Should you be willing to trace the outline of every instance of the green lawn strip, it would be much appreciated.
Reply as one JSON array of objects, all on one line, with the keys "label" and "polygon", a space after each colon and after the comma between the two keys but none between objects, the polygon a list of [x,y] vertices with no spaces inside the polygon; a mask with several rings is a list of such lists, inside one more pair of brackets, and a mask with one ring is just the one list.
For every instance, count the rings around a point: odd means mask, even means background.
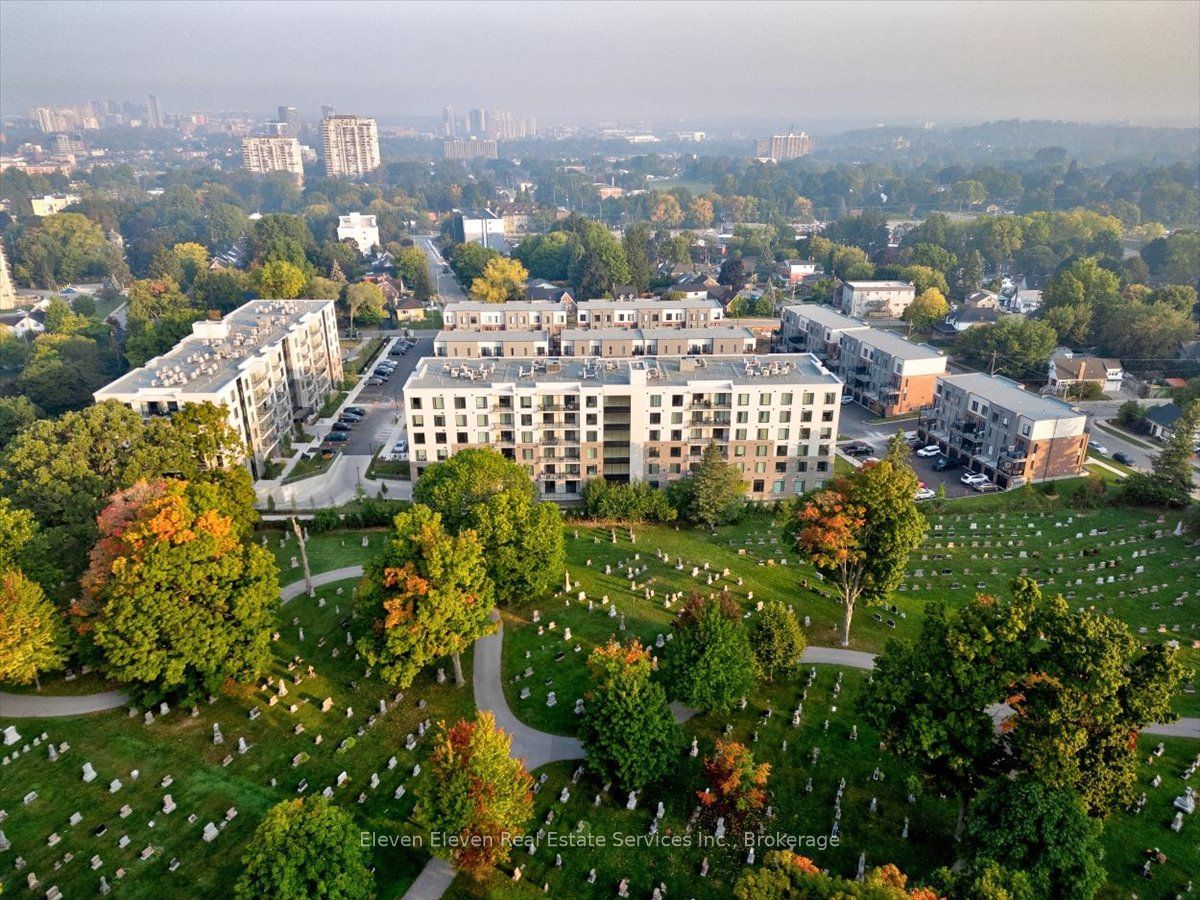
[{"label": "green lawn strip", "polygon": [[318,414],[318,418],[328,418],[334,415],[345,400],[349,392],[344,390],[339,390],[328,397],[322,406]]},{"label": "green lawn strip", "polygon": [[[74,696],[91,694],[115,689],[119,685],[108,681],[95,670],[84,673],[76,669],[72,680],[67,680],[65,670],[41,676],[41,690],[33,684],[21,685],[0,682],[0,690],[6,693],[53,696]],[[4,716],[0,709],[0,719]]]},{"label": "green lawn strip", "polygon": [[441,330],[443,326],[443,320],[441,310],[433,310],[425,309],[424,318],[419,320],[406,320],[400,323],[399,327],[408,328],[414,330]]},{"label": "green lawn strip", "polygon": [[[436,684],[432,672],[423,673],[398,704],[359,738],[356,732],[393,692],[376,679],[364,677],[364,665],[345,644],[343,621],[354,631],[366,626],[349,622],[348,597],[353,581],[320,589],[327,606],[303,597],[284,606],[271,678],[287,680],[288,694],[269,707],[267,693],[250,686],[232,686],[213,706],[202,702],[197,718],[180,708],[148,725],[122,710],[71,719],[26,720],[16,723],[26,742],[45,731],[50,741],[72,745],[56,762],[50,762],[43,745],[0,769],[0,807],[10,811],[3,828],[13,845],[0,880],[12,892],[34,871],[44,885],[57,884],[65,896],[93,895],[103,874],[122,896],[154,898],[165,896],[227,896],[240,871],[245,842],[268,807],[296,795],[297,784],[306,777],[310,794],[319,792],[345,770],[351,780],[333,796],[365,829],[390,834],[416,834],[410,818],[417,779],[410,777],[414,763],[425,762],[430,740],[424,738],[413,752],[404,751],[405,736],[423,719],[452,721],[472,713],[471,689]],[[376,848],[373,857],[380,897],[400,897],[428,859],[428,850]],[[294,686],[286,663],[298,653],[318,674]],[[200,840],[205,822],[221,823],[230,806],[239,812],[210,846]],[[91,761],[99,777],[88,785],[81,781],[82,763]],[[169,817],[161,814],[162,794],[171,793],[178,807]],[[225,739],[220,747],[212,744],[212,723],[219,723]],[[24,873],[14,871],[10,862],[19,854],[29,863]],[[158,848],[148,862],[137,858],[148,843]],[[53,864],[69,851],[75,858],[55,872]],[[103,867],[93,872],[88,862],[94,853],[102,857]],[[336,707],[323,715],[318,707],[327,695]],[[293,769],[292,757],[303,751],[311,757]],[[397,802],[392,795],[401,782],[409,792]],[[239,735],[251,745],[246,754],[237,753]],[[67,823],[75,810],[85,817],[77,827]],[[54,849],[46,845],[52,831],[63,839]],[[113,777],[124,782],[117,794],[108,792]],[[352,736],[356,743],[340,754],[339,743]],[[39,797],[27,807],[21,798],[35,790]],[[122,820],[118,810],[127,803],[134,812]],[[102,822],[108,832],[98,838],[91,831]],[[247,716],[251,705],[262,710],[256,721]],[[369,788],[371,773],[379,774],[380,787]],[[125,850],[117,847],[123,833],[131,838]],[[168,773],[175,781],[165,789],[159,785]],[[398,767],[388,771],[387,759],[396,755]],[[127,871],[120,883],[114,876],[118,866]],[[173,857],[181,862],[175,873],[168,870]],[[302,735],[292,733],[296,722],[305,725]],[[428,701],[424,710],[416,707],[418,696]],[[234,758],[226,768],[220,763],[227,754]]]},{"label": "green lawn strip", "polygon": [[[310,534],[306,548],[311,572],[315,574],[354,565],[362,565],[379,551],[388,535],[388,529],[338,530],[338,531]],[[299,563],[300,555],[297,541],[291,529],[260,529],[257,535],[258,539],[266,538],[266,546],[275,556],[281,584],[286,585],[303,579],[303,566],[291,567],[291,561],[294,556]],[[368,547],[362,547],[363,536],[368,539]]]},{"label": "green lawn strip", "polygon": [[283,480],[283,484],[288,484],[324,473],[329,470],[338,455],[334,453],[326,457],[320,454],[298,460],[289,473]]}]

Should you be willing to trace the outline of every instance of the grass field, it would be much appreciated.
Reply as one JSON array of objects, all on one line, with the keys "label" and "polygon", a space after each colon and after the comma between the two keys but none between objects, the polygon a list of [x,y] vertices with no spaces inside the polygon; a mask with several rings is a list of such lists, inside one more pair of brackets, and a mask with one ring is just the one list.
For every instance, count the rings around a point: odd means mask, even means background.
[{"label": "grass field", "polygon": [[[355,629],[347,605],[353,581],[318,590],[327,606],[304,597],[284,606],[272,678],[287,680],[288,695],[268,707],[268,693],[251,686],[232,686],[214,705],[201,704],[197,718],[180,708],[148,725],[122,710],[79,718],[17,721],[25,744],[45,732],[50,742],[71,746],[56,762],[49,761],[45,743],[0,769],[0,807],[10,814],[3,827],[12,845],[0,874],[0,888],[6,894],[24,888],[27,874],[35,872],[45,888],[56,884],[66,897],[94,895],[102,874],[122,897],[229,896],[245,843],[268,807],[294,795],[300,779],[308,779],[310,795],[335,784],[339,772],[347,772],[349,784],[335,790],[335,801],[351,812],[363,829],[412,835],[413,785],[412,766],[425,758],[430,739],[421,740],[413,753],[404,750],[405,738],[423,720],[458,719],[474,708],[470,690],[436,685],[432,672],[423,674],[398,703],[378,680],[368,678],[343,639],[346,628]],[[378,850],[374,857],[379,897],[400,897],[428,858],[424,850]],[[293,685],[287,666],[297,654],[316,669],[316,676]],[[231,806],[238,812],[211,845],[200,840],[206,822],[222,823]],[[81,781],[81,766],[90,761],[99,777],[89,784]],[[178,808],[168,816],[161,813],[164,793],[170,793]],[[389,712],[367,727],[382,698],[389,700]],[[219,723],[225,743],[212,745],[213,723]],[[11,863],[21,855],[29,867],[19,874]],[[291,758],[303,751],[311,757],[295,768]],[[333,698],[333,711],[320,713],[323,698]],[[392,793],[403,782],[408,794],[396,801]],[[239,736],[251,745],[244,755],[237,752]],[[62,836],[56,848],[46,845],[52,832]],[[103,865],[93,872],[88,860],[99,855]],[[147,845],[155,847],[148,861],[138,858]],[[114,777],[124,784],[115,794],[108,789]],[[123,820],[118,811],[127,803],[134,812]],[[21,800],[31,790],[39,796],[27,806]],[[84,817],[77,826],[68,823],[75,810]],[[379,773],[379,788],[370,788],[371,773]],[[386,761],[395,754],[399,765],[389,771]],[[344,739],[355,741],[344,753],[338,749]],[[261,710],[256,720],[247,718],[251,707]],[[175,780],[168,788],[160,785],[167,774]],[[125,849],[118,846],[123,834],[131,839]],[[103,824],[108,830],[101,837],[92,830]],[[292,733],[297,722],[305,727],[302,735]],[[418,710],[416,698],[424,698],[429,705]]]}]

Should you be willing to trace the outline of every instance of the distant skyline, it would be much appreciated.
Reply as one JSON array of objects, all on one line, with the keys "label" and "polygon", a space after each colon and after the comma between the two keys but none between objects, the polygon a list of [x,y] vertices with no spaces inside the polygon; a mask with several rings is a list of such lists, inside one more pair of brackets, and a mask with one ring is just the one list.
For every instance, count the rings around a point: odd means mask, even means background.
[{"label": "distant skyline", "polygon": [[0,115],[24,115],[32,106],[77,104],[89,99],[139,100],[154,92],[164,113],[225,109],[268,113],[281,104],[297,106],[303,119],[316,119],[321,105],[386,119],[403,115],[439,117],[443,106],[499,108],[549,121],[768,122],[805,128],[885,122],[966,122],[1018,118],[1200,127],[1200,2],[1093,2],[623,3],[413,3],[41,2],[0,0]]}]

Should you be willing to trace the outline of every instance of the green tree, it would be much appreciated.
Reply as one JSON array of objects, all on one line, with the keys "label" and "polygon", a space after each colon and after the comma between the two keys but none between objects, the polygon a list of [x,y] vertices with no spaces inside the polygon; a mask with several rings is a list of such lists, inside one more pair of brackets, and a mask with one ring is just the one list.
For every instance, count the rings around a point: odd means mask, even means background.
[{"label": "green tree", "polygon": [[888,459],[866,464],[849,475],[835,479],[830,486],[811,495],[809,499],[796,507],[787,529],[798,548],[836,589],[843,607],[842,646],[848,646],[852,618],[859,599],[869,604],[884,603],[901,583],[910,552],[921,544],[928,526],[914,499],[919,482],[910,466]]},{"label": "green tree", "polygon": [[470,285],[481,276],[491,260],[500,257],[499,252],[474,243],[465,243],[455,245],[449,254],[450,264],[460,283]]},{"label": "green tree", "polygon": [[347,312],[350,328],[353,329],[356,317],[362,319],[371,319],[377,322],[386,312],[386,299],[380,287],[372,283],[364,282],[347,285],[342,291],[342,302]]},{"label": "green tree", "polygon": [[129,365],[135,367],[144,365],[147,361],[171,349],[182,339],[193,332],[193,323],[206,317],[204,310],[189,308],[167,312],[154,321],[131,323],[125,343],[125,358]]},{"label": "green tree", "polygon": [[458,869],[478,880],[483,878],[497,865],[508,860],[514,839],[521,837],[532,814],[533,780],[520,760],[510,758],[511,736],[496,727],[493,713],[479,710],[473,720],[461,720],[449,728],[440,722],[430,760],[431,780],[420,788],[415,818],[428,831],[458,837],[454,845],[444,844],[434,851],[450,859]]},{"label": "green tree", "polygon": [[123,367],[108,334],[101,342],[82,334],[42,334],[34,341],[32,354],[16,382],[17,390],[48,414],[55,415],[89,406],[95,391],[119,375]]},{"label": "green tree", "polygon": [[984,789],[971,804],[965,832],[964,853],[975,865],[982,861],[992,861],[1009,870],[1023,872],[1028,876],[1036,896],[1063,898],[1067,900],[1090,900],[1105,880],[1100,841],[1101,824],[1089,817],[1079,799],[1069,790],[1051,788],[1031,778],[1009,779],[1001,777]]},{"label": "green tree", "polygon": [[523,468],[494,450],[483,448],[468,448],[444,461],[430,465],[424,471],[413,489],[413,502],[429,506],[440,514],[447,529],[455,531],[465,526],[472,508],[499,493],[511,491],[527,495],[531,499],[536,498],[536,488]]},{"label": "green tree", "polygon": [[1104,354],[1120,358],[1142,360],[1174,360],[1180,346],[1196,336],[1196,324],[1190,310],[1179,310],[1166,303],[1144,303],[1118,298],[1097,304],[1091,323],[1090,339]]},{"label": "green tree", "polygon": [[897,274],[899,280],[910,282],[914,285],[915,291],[918,297],[931,289],[940,293],[944,299],[949,293],[949,287],[944,274],[941,270],[927,265],[911,264],[900,269]]},{"label": "green tree", "polygon": [[304,297],[313,299],[340,300],[343,285],[333,279],[320,276],[313,276],[304,291]]},{"label": "green tree", "polygon": [[407,689],[419,671],[437,659],[450,655],[457,685],[464,685],[460,656],[477,638],[491,631],[495,594],[485,566],[482,545],[474,532],[468,529],[454,535],[446,532],[440,514],[419,503],[395,517],[392,538],[384,552],[369,563],[359,593],[359,601],[372,624],[373,636],[359,639],[358,649],[387,682]]},{"label": "green tree", "polygon": [[369,856],[360,839],[360,832],[351,815],[320,795],[282,801],[269,810],[249,841],[242,859],[244,870],[234,887],[234,895],[240,900],[267,897],[283,900],[305,900],[309,898],[328,898],[332,900],[366,900],[374,895],[375,887]]},{"label": "green tree", "polygon": [[663,687],[650,678],[656,661],[636,639],[623,646],[611,638],[607,645],[595,647],[588,659],[590,686],[584,696],[585,704],[580,730],[580,737],[586,751],[589,767],[601,777],[614,782],[621,791],[639,790],[664,776],[682,747],[682,734],[671,713]]},{"label": "green tree", "polygon": [[20,568],[22,555],[37,531],[37,524],[32,514],[28,510],[13,506],[9,500],[0,497],[0,572]]},{"label": "green tree", "polygon": [[192,285],[199,272],[206,271],[209,263],[209,256],[207,248],[197,242],[182,242],[174,245],[170,252],[178,262],[182,277],[180,282],[185,285]]},{"label": "green tree", "polygon": [[12,244],[13,278],[20,283],[40,288],[53,288],[75,281],[98,280],[108,277],[121,278],[129,274],[117,248],[108,243],[102,228],[80,213],[65,212],[38,218],[19,228]]},{"label": "green tree", "polygon": [[518,260],[498,257],[489,261],[481,275],[472,281],[469,294],[473,300],[491,303],[502,303],[523,298],[524,283],[529,273]]},{"label": "green tree", "polygon": [[1115,274],[1101,266],[1095,257],[1082,257],[1063,267],[1047,281],[1043,294],[1046,321],[1058,332],[1060,338],[1076,347],[1085,344],[1089,337],[1092,318],[1098,305],[1118,300],[1119,279]]},{"label": "green tree", "polygon": [[675,637],[667,646],[663,659],[664,681],[671,695],[687,706],[706,711],[724,711],[730,709],[738,699],[750,693],[754,687],[753,655],[748,634],[736,603],[726,594],[710,599],[693,593],[685,602],[673,626]]},{"label": "green tree", "polygon": [[[762,867],[744,867],[733,888],[733,896],[738,900],[814,900],[828,898],[832,900],[935,900],[938,895],[928,889],[918,888],[906,890],[907,876],[892,864],[867,870],[862,880],[833,876],[822,870],[809,859],[789,851],[771,851],[765,854]],[[995,897],[971,900],[1002,900]]]},{"label": "green tree", "polygon": [[689,520],[710,528],[736,521],[744,512],[746,485],[739,470],[734,466],[726,462],[724,452],[714,444],[709,444],[689,475],[674,482],[671,487],[672,502],[683,516]]},{"label": "green tree", "polygon": [[205,269],[197,274],[192,284],[193,304],[199,308],[215,310],[224,315],[245,303],[249,287],[247,275],[239,270],[225,269],[212,271]]},{"label": "green tree", "polygon": [[957,336],[955,346],[956,357],[992,372],[1018,379],[1038,378],[1045,374],[1050,355],[1057,344],[1058,337],[1053,328],[1045,322],[1018,316],[1005,316],[993,325],[983,325],[967,329]]},{"label": "green tree", "polygon": [[61,668],[66,661],[65,645],[65,628],[53,603],[45,597],[42,588],[18,570],[0,571],[0,682],[8,681],[23,684],[35,682],[40,690],[39,674]]},{"label": "green tree", "polygon": [[301,270],[307,266],[307,254],[314,244],[313,238],[303,218],[297,215],[271,214],[254,221],[250,229],[251,261],[263,265],[272,261],[285,262]]},{"label": "green tree", "polygon": [[940,272],[945,276],[955,269],[958,261],[955,255],[944,247],[928,243],[921,243],[914,246],[910,255],[911,264],[915,266],[925,266]]},{"label": "green tree", "polygon": [[750,639],[756,665],[760,677],[773,682],[776,675],[787,676],[797,671],[806,645],[804,633],[793,611],[779,601],[771,601],[766,604],[755,620],[750,630]]},{"label": "green tree", "polygon": [[904,311],[902,316],[909,324],[909,335],[915,330],[923,331],[935,324],[944,320],[949,312],[949,305],[944,295],[936,288],[928,288],[917,296],[913,301]]},{"label": "green tree", "polygon": [[650,257],[650,229],[645,223],[637,223],[627,228],[623,237],[622,244],[629,270],[630,282],[641,292],[649,288],[652,272]]},{"label": "green tree", "polygon": [[308,281],[304,269],[297,265],[282,259],[270,259],[256,273],[255,278],[258,294],[265,298],[290,299],[299,297]]},{"label": "green tree", "polygon": [[0,397],[0,450],[7,446],[14,438],[20,430],[36,421],[39,417],[37,407],[26,397],[19,396],[15,397]]},{"label": "green tree", "polygon": [[180,290],[177,282],[168,278],[135,280],[129,287],[127,301],[127,316],[131,326],[137,323],[151,322],[156,321],[168,313],[185,309],[188,305],[187,299]]},{"label": "green tree", "polygon": [[138,484],[115,496],[99,520],[100,539],[92,551],[81,608],[110,676],[131,685],[149,700],[178,693],[193,697],[216,692],[227,678],[248,681],[265,671],[270,662],[270,638],[278,604],[278,575],[272,555],[260,546],[242,541],[233,519],[218,512],[220,502],[214,485],[173,481]]},{"label": "green tree", "polygon": [[475,531],[484,549],[487,570],[495,588],[497,601],[507,604],[522,602],[547,596],[562,580],[566,559],[560,508],[552,502],[537,502],[521,491],[502,491],[473,506],[468,515],[466,527]]},{"label": "green tree", "polygon": [[1195,481],[1191,461],[1200,425],[1200,400],[1194,400],[1183,408],[1173,427],[1171,436],[1153,460],[1151,473],[1133,473],[1121,484],[1124,496],[1134,502],[1146,505],[1183,507],[1189,504]]}]

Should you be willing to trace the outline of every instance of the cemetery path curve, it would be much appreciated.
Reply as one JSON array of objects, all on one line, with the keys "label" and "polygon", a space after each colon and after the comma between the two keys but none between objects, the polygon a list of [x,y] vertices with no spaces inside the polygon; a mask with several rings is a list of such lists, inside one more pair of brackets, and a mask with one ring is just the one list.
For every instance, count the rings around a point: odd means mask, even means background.
[{"label": "cemetery path curve", "polygon": [[69,696],[44,696],[35,694],[21,695],[0,693],[0,719],[16,718],[43,718],[81,715],[110,710],[126,704],[129,698],[127,694],[116,690],[94,694]]},{"label": "cemetery path curve", "polygon": [[502,624],[495,633],[478,639],[475,643],[473,667],[473,685],[476,707],[481,710],[489,710],[494,714],[497,725],[512,736],[512,755],[524,759],[528,770],[532,771],[551,762],[584,758],[583,747],[577,739],[536,730],[519,721],[509,708],[504,694],[501,661],[503,630]]}]

